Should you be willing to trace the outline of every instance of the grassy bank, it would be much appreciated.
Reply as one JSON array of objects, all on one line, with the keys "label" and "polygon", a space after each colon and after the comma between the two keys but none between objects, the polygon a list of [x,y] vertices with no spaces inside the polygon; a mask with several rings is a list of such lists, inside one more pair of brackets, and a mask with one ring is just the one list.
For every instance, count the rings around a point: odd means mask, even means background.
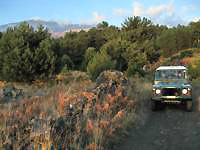
[{"label": "grassy bank", "polygon": [[[55,84],[50,88],[45,90],[48,91],[46,96],[28,98],[17,101],[13,101],[9,103],[2,104],[0,114],[0,130],[1,134],[0,141],[0,145],[1,149],[6,149],[10,148],[17,149],[48,149],[52,148],[59,149],[72,149],[76,150],[80,149],[95,150],[111,149],[123,140],[123,137],[128,135],[128,130],[139,121],[144,121],[148,110],[146,110],[146,105],[148,105],[148,99],[150,92],[150,84],[143,80],[138,78],[132,78],[129,82],[129,87],[127,90],[127,96],[123,96],[122,89],[117,88],[114,95],[108,94],[105,95],[104,99],[100,99],[93,93],[91,91],[96,85],[86,77],[85,78],[77,77],[65,82],[61,82]],[[42,86],[47,88],[47,84]]]}]

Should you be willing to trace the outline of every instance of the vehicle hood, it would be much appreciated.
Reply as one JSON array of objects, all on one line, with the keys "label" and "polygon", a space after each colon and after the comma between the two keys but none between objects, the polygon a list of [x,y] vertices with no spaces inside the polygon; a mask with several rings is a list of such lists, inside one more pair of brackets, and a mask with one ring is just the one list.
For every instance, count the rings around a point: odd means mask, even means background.
[{"label": "vehicle hood", "polygon": [[179,81],[155,81],[153,87],[156,88],[191,88],[191,85],[187,82],[184,80],[179,80],[181,81],[177,80]]}]

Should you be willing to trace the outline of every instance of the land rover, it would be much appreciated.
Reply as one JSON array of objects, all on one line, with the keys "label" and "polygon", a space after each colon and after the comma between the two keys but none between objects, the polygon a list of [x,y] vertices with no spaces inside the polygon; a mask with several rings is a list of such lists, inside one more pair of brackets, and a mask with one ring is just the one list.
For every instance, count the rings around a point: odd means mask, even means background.
[{"label": "land rover", "polygon": [[192,86],[189,80],[188,75],[187,68],[183,66],[161,66],[156,69],[155,73],[155,77],[153,85],[153,90],[151,101],[151,108],[152,110],[156,110],[167,103],[172,104],[184,104],[187,111],[192,111]]}]

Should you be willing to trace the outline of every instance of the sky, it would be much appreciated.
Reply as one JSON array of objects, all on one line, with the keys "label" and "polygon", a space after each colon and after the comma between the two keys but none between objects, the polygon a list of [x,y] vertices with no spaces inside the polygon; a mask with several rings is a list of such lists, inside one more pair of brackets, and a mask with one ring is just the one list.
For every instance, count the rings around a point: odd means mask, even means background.
[{"label": "sky", "polygon": [[5,24],[18,22],[26,20],[35,19],[35,20],[39,19],[49,21],[57,21],[60,23],[85,24],[96,24],[103,21],[107,21],[111,25],[120,26],[124,21],[127,17],[136,16],[146,17],[156,24],[160,24],[170,26],[175,26],[179,24],[187,25],[190,21],[198,21],[200,18],[200,0],[0,0],[0,25]]}]

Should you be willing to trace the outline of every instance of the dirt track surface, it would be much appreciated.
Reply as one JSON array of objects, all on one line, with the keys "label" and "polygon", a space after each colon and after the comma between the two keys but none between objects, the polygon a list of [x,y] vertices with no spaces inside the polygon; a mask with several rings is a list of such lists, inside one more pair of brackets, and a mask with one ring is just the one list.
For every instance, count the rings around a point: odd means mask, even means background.
[{"label": "dirt track surface", "polygon": [[191,112],[185,112],[182,106],[177,106],[173,105],[168,106],[163,110],[154,112],[150,112],[149,116],[144,125],[133,128],[130,132],[130,136],[126,139],[124,141],[116,150],[200,150],[200,113],[198,109],[199,102],[197,102],[199,98],[200,92],[200,87],[195,87],[193,91],[194,105],[194,110]]}]

